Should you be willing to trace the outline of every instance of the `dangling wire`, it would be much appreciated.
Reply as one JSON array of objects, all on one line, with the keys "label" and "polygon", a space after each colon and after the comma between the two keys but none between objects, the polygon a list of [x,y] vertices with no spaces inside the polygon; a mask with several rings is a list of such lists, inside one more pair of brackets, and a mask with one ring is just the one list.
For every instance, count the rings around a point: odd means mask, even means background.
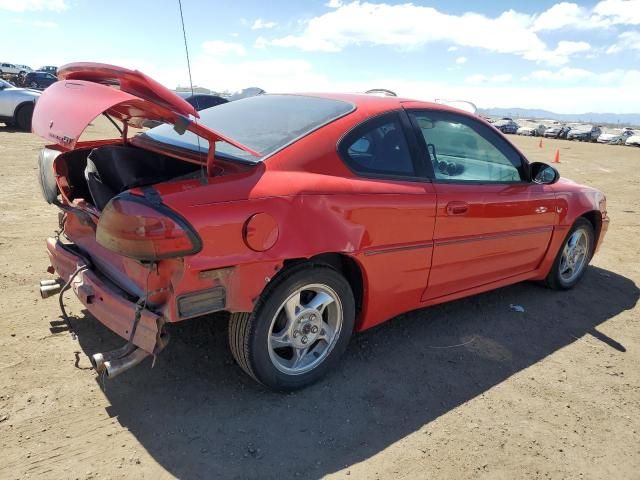
[{"label": "dangling wire", "polygon": [[[194,92],[190,62],[186,32],[184,21],[182,5],[181,0],[178,0],[182,29],[185,49],[187,62],[188,71],[190,86],[192,97],[195,95]],[[202,155],[199,135],[196,134],[197,143],[198,147],[198,154]],[[202,165],[201,170],[204,179],[205,177],[205,164],[203,160],[200,165]],[[197,120],[195,117],[193,122],[197,124]]]}]

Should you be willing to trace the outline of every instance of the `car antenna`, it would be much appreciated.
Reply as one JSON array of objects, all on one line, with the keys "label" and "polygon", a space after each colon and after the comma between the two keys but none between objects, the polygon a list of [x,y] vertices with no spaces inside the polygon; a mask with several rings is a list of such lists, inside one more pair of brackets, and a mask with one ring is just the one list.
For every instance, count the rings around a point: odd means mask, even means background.
[{"label": "car antenna", "polygon": [[[189,54],[188,45],[185,26],[184,21],[182,5],[181,0],[178,0],[181,22],[184,42],[187,64],[189,79],[191,94],[194,97],[194,89],[193,85]],[[204,180],[206,177],[204,160],[201,157],[201,167],[202,179]],[[196,138],[198,147],[198,154],[202,155],[201,147],[200,142],[200,136],[196,134]],[[197,123],[197,118],[194,118],[194,123],[198,124]]]}]

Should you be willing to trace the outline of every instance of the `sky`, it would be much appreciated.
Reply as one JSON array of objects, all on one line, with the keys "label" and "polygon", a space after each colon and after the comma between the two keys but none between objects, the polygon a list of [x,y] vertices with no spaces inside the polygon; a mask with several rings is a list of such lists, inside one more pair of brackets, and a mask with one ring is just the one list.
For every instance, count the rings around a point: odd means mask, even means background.
[{"label": "sky", "polygon": [[[422,100],[459,99],[471,101],[480,107],[508,107],[541,108],[560,113],[606,112],[640,113],[640,0],[605,0],[580,3],[549,1],[439,1],[259,0],[212,1],[182,0],[194,84],[220,91],[235,91],[254,85],[271,92],[331,91],[360,92],[373,88],[388,88],[403,96]],[[190,84],[177,0],[135,1],[113,0],[0,0],[0,23],[3,27],[2,62],[26,64],[33,68],[79,61],[103,62],[138,69],[171,88]]]}]

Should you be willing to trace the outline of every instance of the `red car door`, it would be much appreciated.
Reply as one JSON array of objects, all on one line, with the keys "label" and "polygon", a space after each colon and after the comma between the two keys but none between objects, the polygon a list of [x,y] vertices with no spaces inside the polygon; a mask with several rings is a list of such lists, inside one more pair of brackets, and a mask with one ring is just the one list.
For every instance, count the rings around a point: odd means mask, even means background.
[{"label": "red car door", "polygon": [[410,117],[433,170],[434,185],[437,196],[437,210],[434,234],[434,248],[429,283],[421,299],[425,301],[477,287],[535,270],[546,252],[556,220],[556,198],[550,186],[536,184],[529,181],[526,162],[518,151],[490,126],[472,116],[436,110],[411,110]]}]

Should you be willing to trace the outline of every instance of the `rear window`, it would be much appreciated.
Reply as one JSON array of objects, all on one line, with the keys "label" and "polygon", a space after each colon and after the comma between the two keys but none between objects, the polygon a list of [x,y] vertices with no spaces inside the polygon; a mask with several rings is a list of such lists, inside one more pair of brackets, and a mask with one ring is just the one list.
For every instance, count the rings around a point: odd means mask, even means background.
[{"label": "rear window", "polygon": [[[253,163],[258,162],[289,144],[322,126],[355,110],[354,104],[338,100],[298,95],[261,95],[230,102],[200,111],[200,118],[198,122],[219,133],[261,153],[260,159],[224,142],[216,142],[216,154],[228,158],[248,161]],[[188,131],[180,136],[171,125],[165,124],[152,129],[142,134],[154,141],[198,152],[198,136]],[[200,151],[206,153],[208,149],[208,142],[200,137]]]}]

